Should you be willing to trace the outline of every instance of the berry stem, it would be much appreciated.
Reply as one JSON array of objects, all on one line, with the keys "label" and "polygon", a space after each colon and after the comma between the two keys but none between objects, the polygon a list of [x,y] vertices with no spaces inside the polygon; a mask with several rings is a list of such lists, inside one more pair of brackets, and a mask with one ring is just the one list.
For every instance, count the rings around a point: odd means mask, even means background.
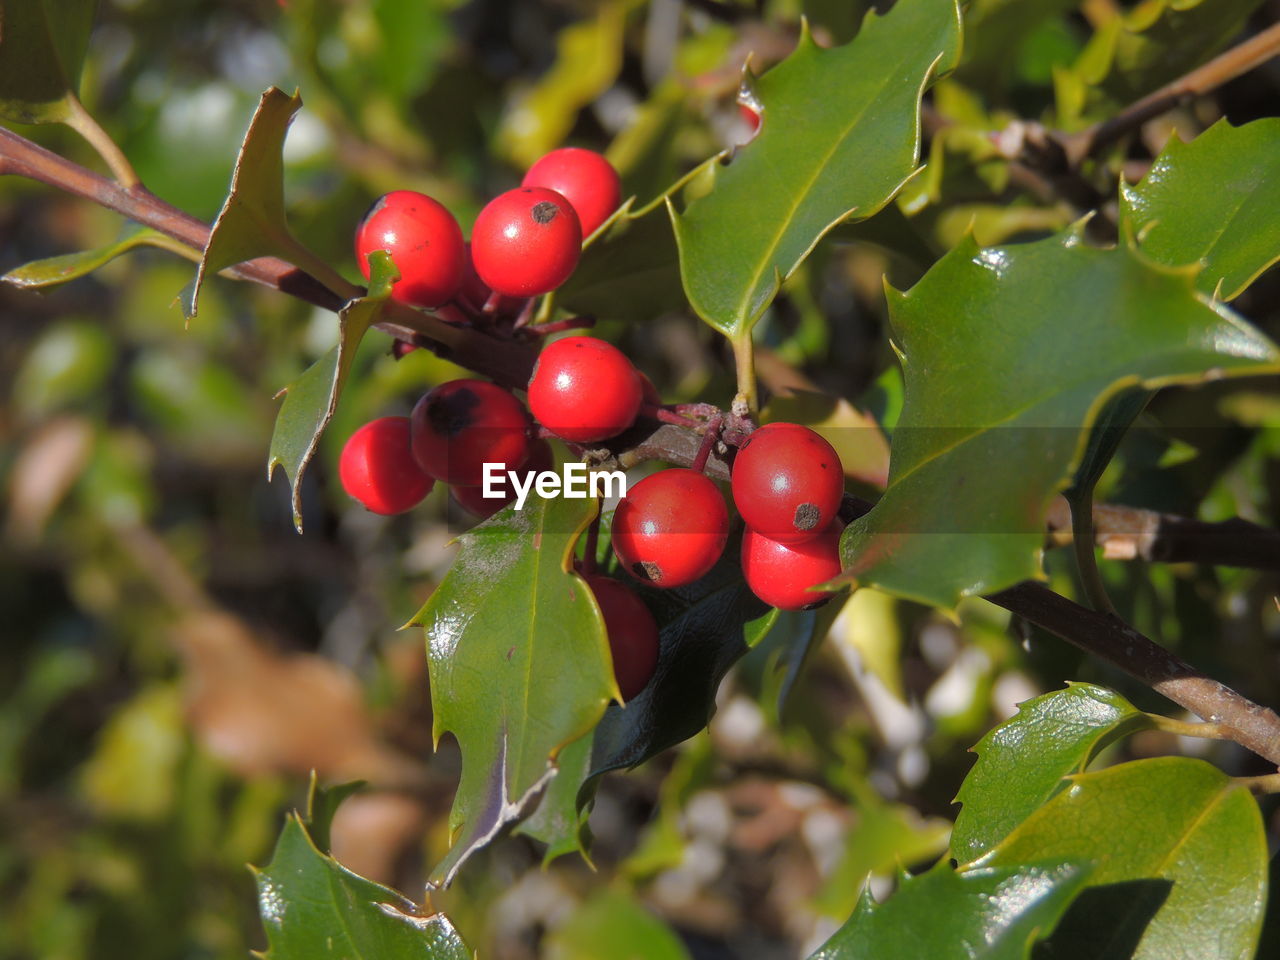
[{"label": "berry stem", "polygon": [[691,417],[685,416],[665,406],[643,403],[639,409],[640,415],[668,424],[694,429],[699,429],[703,425]]},{"label": "berry stem", "polygon": [[512,326],[512,331],[517,331],[528,326],[533,317],[536,300],[532,298],[528,298],[524,302]]},{"label": "berry stem", "polygon": [[724,422],[722,415],[717,415],[709,421],[696,454],[690,468],[696,472],[703,473],[710,453],[719,439],[720,432]]},{"label": "berry stem", "polygon": [[734,408],[745,407],[745,413],[754,414],[758,409],[758,400],[754,364],[753,344],[750,329],[732,338],[737,380],[737,394],[734,401]]},{"label": "berry stem", "polygon": [[588,329],[594,326],[596,322],[594,317],[576,317],[545,323],[535,323],[529,324],[522,329],[526,336],[545,337],[558,332],[575,329]]},{"label": "berry stem", "polygon": [[492,315],[496,313],[501,303],[502,298],[502,294],[496,291],[492,291],[481,308],[481,312],[486,315]]}]

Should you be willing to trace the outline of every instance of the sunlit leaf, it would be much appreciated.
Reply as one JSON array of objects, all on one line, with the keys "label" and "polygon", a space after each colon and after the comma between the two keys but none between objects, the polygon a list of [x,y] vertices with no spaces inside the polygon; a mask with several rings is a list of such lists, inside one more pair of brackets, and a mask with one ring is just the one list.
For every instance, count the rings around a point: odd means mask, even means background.
[{"label": "sunlit leaf", "polygon": [[283,468],[291,484],[294,526],[302,533],[301,479],[317,448],[321,434],[333,416],[361,339],[378,318],[399,275],[389,256],[383,251],[375,251],[370,257],[372,273],[368,295],[348,302],[338,314],[339,342],[284,390],[285,397],[277,416],[268,454],[268,480],[273,475],[277,466]]},{"label": "sunlit leaf", "polygon": [[1089,877],[1088,863],[1054,859],[1050,854],[1026,863],[956,873],[945,860],[923,875],[904,878],[897,891],[880,905],[865,891],[850,920],[809,960],[882,960],[886,958],[964,957],[968,960],[1024,960],[1032,944],[1050,932]]},{"label": "sunlit leaf", "polygon": [[151,228],[138,228],[128,232],[116,242],[96,249],[51,257],[29,262],[6,273],[0,280],[23,289],[43,289],[83,277],[119,256],[141,247],[150,246],[168,250],[193,260],[198,258],[198,252],[174,239]]},{"label": "sunlit leaf", "polygon": [[[697,314],[733,339],[747,334],[783,282],[827,231],[847,218],[868,218],[889,201],[915,169],[918,157],[920,96],[933,77],[952,68],[959,51],[959,12],[953,0],[901,0],[885,17],[870,15],[855,39],[844,47],[823,51],[805,31],[795,52],[757,81],[756,91],[763,106],[763,120],[758,137],[735,153],[727,166],[712,164],[714,183],[710,191],[672,212],[686,293]],[[816,91],[838,91],[838,96],[817,96]]]},{"label": "sunlit leaf", "polygon": [[1083,772],[1088,763],[1107,743],[1150,726],[1150,719],[1113,691],[1080,682],[1023,703],[1017,715],[994,728],[973,749],[979,758],[966,778],[955,800],[964,805],[957,817],[951,843],[952,855],[963,864],[974,860],[993,847],[1066,784],[1064,777]]},{"label": "sunlit leaf", "polygon": [[1042,806],[976,866],[1012,869],[1032,859],[1067,858],[1094,862],[1088,889],[1060,925],[1051,945],[1052,957],[1088,957],[1100,960],[1164,960],[1171,957],[1223,960],[1252,957],[1262,925],[1268,874],[1267,844],[1258,806],[1246,788],[1204,761],[1180,756],[1139,760],[1071,778],[1070,785]]},{"label": "sunlit leaf", "polygon": [[462,776],[450,820],[455,835],[448,857],[432,871],[432,882],[449,883],[462,862],[506,827],[532,813],[532,805],[554,774],[565,747],[590,732],[603,712],[608,699],[617,694],[603,622],[590,590],[570,568],[574,545],[597,509],[593,500],[531,497],[520,512],[510,506],[460,537],[458,555],[444,580],[414,619],[426,632],[436,739],[449,730],[457,738],[462,754]]},{"label": "sunlit leaf", "polygon": [[1221,304],[1215,306],[1194,290],[1191,272],[1156,266],[1127,243],[1108,250],[1088,247],[1073,233],[1033,243],[981,250],[970,240],[948,254],[908,293],[890,292],[890,311],[906,381],[905,406],[894,432],[888,491],[872,510],[846,527],[842,540],[843,578],[933,605],[953,607],[962,596],[993,591],[1040,574],[1044,521],[1051,500],[1068,482],[1083,453],[1090,426],[1110,396],[1139,385],[1149,388],[1280,369],[1279,349]]},{"label": "sunlit leaf", "polygon": [[472,960],[473,955],[445,916],[427,912],[395,891],[350,872],[324,851],[334,809],[350,789],[341,787],[327,799],[311,803],[310,822],[306,824],[296,813],[290,814],[281,833],[270,864],[254,871],[257,883],[259,910],[269,946],[263,960],[348,960],[366,958],[384,960]]},{"label": "sunlit leaf", "polygon": [[1195,280],[1199,290],[1231,301],[1280,257],[1280,139],[1280,118],[1268,118],[1235,127],[1222,119],[1188,144],[1173,136],[1140,184],[1121,187],[1121,224],[1139,237],[1144,254],[1174,267],[1199,262],[1204,268]]}]

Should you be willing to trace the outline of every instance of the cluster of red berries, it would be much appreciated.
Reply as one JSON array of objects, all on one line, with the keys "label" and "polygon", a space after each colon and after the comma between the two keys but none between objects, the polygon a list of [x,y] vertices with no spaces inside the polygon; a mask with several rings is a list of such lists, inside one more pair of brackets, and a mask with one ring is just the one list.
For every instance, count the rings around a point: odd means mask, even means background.
[{"label": "cluster of red berries", "polygon": [[451,211],[430,196],[405,189],[380,197],[365,216],[355,234],[356,259],[366,279],[370,278],[369,253],[386,249],[401,275],[391,292],[392,299],[415,307],[436,308],[455,302],[472,314],[504,297],[531,298],[555,290],[571,275],[578,262],[583,239],[599,227],[620,204],[620,177],[604,156],[581,148],[561,148],[545,155],[527,171],[520,187],[493,198],[477,216],[469,244]]},{"label": "cluster of red berries", "polygon": [[[409,417],[384,417],[362,426],[347,442],[340,459],[340,476],[347,493],[378,514],[397,514],[415,507],[439,481],[449,485],[455,502],[478,517],[487,518],[516,496],[484,497],[485,463],[525,479],[553,468],[551,449],[534,428],[578,446],[615,437],[632,426],[645,404],[660,404],[654,387],[614,345],[589,336],[569,336],[544,346],[527,387],[528,410],[512,392],[492,383],[467,378],[442,384],[422,396]],[[376,203],[356,231],[356,253],[367,278],[369,253],[386,249],[400,273],[392,298],[415,307],[438,308],[451,303],[472,317],[503,311],[503,298],[529,298],[554,290],[575,268],[583,236],[597,229],[619,205],[619,178],[603,156],[568,147],[548,154],[530,169],[521,188],[499,195],[479,213],[469,245],[451,213],[430,197],[408,191],[391,192]],[[837,513],[843,490],[843,475],[836,451],[814,432],[798,425],[775,423],[758,429],[740,446],[732,472],[733,499],[747,526],[742,543],[742,565],[748,585],[764,601],[787,610],[821,603],[829,595],[806,590],[839,573]],[[729,535],[729,510],[718,486],[699,470],[669,467],[638,482],[618,504],[611,529],[611,544],[622,568],[638,580],[663,590],[684,586],[706,575],[722,556]],[[641,692],[653,675],[658,659],[658,628],[645,603],[618,580],[596,574],[591,556],[583,571],[604,618],[620,692],[625,701]]]}]

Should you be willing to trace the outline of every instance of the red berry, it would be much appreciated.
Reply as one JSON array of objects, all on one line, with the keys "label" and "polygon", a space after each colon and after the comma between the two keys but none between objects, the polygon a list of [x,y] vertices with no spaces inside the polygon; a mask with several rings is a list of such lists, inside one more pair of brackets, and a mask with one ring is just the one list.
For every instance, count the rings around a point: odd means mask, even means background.
[{"label": "red berry", "polygon": [[[515,499],[516,494],[508,478],[503,473],[501,489],[505,492],[501,497],[485,497],[483,483],[478,486],[451,486],[451,496],[457,504],[471,514],[481,519],[486,519],[495,514],[508,503]],[[530,473],[538,473],[553,469],[554,463],[550,445],[544,440],[537,440],[523,467],[518,469],[526,476]]]},{"label": "red berry", "polygon": [[837,452],[827,441],[810,429],[796,424],[779,422],[766,425],[753,432],[738,450],[732,469],[732,492],[735,505],[748,526],[771,539],[784,543],[797,543],[815,537],[830,525],[839,508],[843,492],[843,471]]},{"label": "red berry", "polygon": [[345,491],[372,512],[387,515],[402,513],[417,505],[431,491],[435,481],[422,471],[413,457],[410,445],[410,420],[405,417],[383,417],[365,424],[352,434],[344,446],[339,459],[339,476]]},{"label": "red berry", "polygon": [[530,297],[546,293],[561,285],[575,269],[581,252],[582,232],[578,217],[566,199],[554,191],[543,188],[521,188],[498,195],[482,210],[476,219],[471,242],[472,260],[480,279],[495,292],[511,296]]},{"label": "red berry", "polygon": [[428,195],[401,189],[387,194],[375,203],[358,226],[355,237],[355,252],[359,267],[366,280],[370,278],[369,253],[379,250],[387,250],[402,276],[392,287],[392,299],[412,306],[436,307],[450,300],[458,290],[463,278],[465,255],[462,232],[453,215],[442,205]]},{"label": "red berry", "polygon": [[612,526],[612,545],[622,566],[635,577],[661,588],[679,587],[698,579],[712,568],[723,552],[728,533],[728,510],[716,484],[704,475],[685,468],[672,468],[651,475],[633,486],[618,504]]},{"label": "red berry", "polygon": [[549,343],[541,352],[528,388],[529,406],[535,419],[557,436],[574,443],[587,443],[615,436],[632,425],[642,402],[643,386],[636,369],[622,352],[606,341],[586,336],[571,336]]},{"label": "red berry", "polygon": [[566,147],[551,151],[536,162],[525,175],[521,186],[549,188],[563,195],[573,207],[579,219],[584,237],[593,233],[619,206],[621,199],[621,184],[617,172],[605,157],[593,151],[574,147]]},{"label": "red berry", "polygon": [[528,417],[521,403],[508,391],[492,383],[470,379],[460,379],[443,384],[424,394],[411,413],[412,454],[424,471],[437,479],[452,485],[476,486],[482,483],[484,463],[500,463],[503,470],[516,469],[527,460],[531,445],[527,432]]},{"label": "red berry", "polygon": [[630,700],[642,691],[654,674],[659,654],[659,633],[652,614],[642,600],[624,585],[606,576],[594,575],[585,578],[602,613],[611,651],[615,678],[624,702]]},{"label": "red berry", "polygon": [[816,537],[800,543],[779,543],[749,528],[744,531],[741,547],[741,562],[746,582],[755,595],[766,603],[784,610],[798,610],[819,605],[834,595],[829,592],[812,592],[807,588],[829,581],[841,572],[839,553],[840,527],[838,523]]}]

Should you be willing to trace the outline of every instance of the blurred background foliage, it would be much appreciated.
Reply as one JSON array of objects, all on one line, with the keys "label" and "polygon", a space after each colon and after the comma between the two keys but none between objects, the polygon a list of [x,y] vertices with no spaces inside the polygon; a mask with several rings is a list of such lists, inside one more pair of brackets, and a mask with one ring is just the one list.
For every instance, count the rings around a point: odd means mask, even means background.
[{"label": "blurred background foliage", "polygon": [[[276,392],[335,342],[333,317],[282,295],[216,280],[206,288],[200,318],[186,330],[174,301],[193,268],[170,253],[144,249],[47,295],[0,290],[0,958],[238,958],[263,945],[247,862],[265,863],[286,809],[300,802],[312,767],[326,783],[364,777],[371,788],[342,806],[333,830],[334,855],[356,871],[420,897],[422,877],[448,846],[446,815],[460,765],[450,740],[433,755],[421,635],[398,631],[449,567],[450,537],[468,522],[440,488],[408,518],[378,519],[342,496],[334,467],[342,440],[364,419],[408,410],[421,391],[460,372],[420,350],[396,362],[383,335],[369,337],[304,493],[306,536],[293,533],[286,484],[264,480]],[[422,189],[448,204],[463,224],[542,152],[565,142],[607,150],[642,205],[704,157],[748,135],[734,101],[746,56],[758,73],[791,50],[804,13],[823,43],[847,41],[871,3],[860,0],[656,1],[624,0],[102,0],[85,71],[83,97],[158,195],[206,219],[220,208],[241,134],[264,87],[300,88],[305,102],[287,141],[286,189],[296,234],[353,280],[352,228],[372,199],[391,188]],[[596,958],[615,935],[659,958],[805,956],[846,917],[868,872],[878,893],[900,865],[925,864],[944,849],[969,746],[1016,703],[1071,678],[1111,684],[1145,708],[1168,712],[1158,697],[979,600],[965,603],[956,620],[864,590],[842,606],[785,617],[726,681],[711,729],[633,773],[605,778],[592,819],[594,869],[569,856],[542,870],[539,846],[519,835],[493,845],[435,900],[483,957]],[[823,391],[808,419],[850,425],[854,401],[891,430],[902,393],[885,328],[881,275],[904,287],[969,228],[985,243],[1042,236],[1075,218],[1071,205],[1021,184],[984,135],[1018,116],[1074,129],[1165,80],[1169,63],[1129,49],[1114,2],[974,2],[965,65],[927,100],[928,169],[888,212],[824,241],[757,328],[763,382]],[[1280,520],[1280,393],[1274,382],[1244,381],[1159,396],[1106,474],[1098,498],[1215,519]],[[1106,562],[1102,571],[1124,617],[1260,703],[1280,703],[1276,577],[1235,570]],[[734,381],[722,343],[692,317],[678,311],[600,330],[623,343],[668,401],[729,399]],[[119,217],[12,177],[0,182],[0,268],[114,241]],[[1239,124],[1275,108],[1280,72],[1274,63],[1146,126],[1131,152],[1107,162],[1139,173],[1176,127],[1185,138],[1224,115]],[[1241,749],[1147,733],[1124,742],[1124,756],[1193,750],[1237,774],[1261,771]],[[1235,304],[1273,338],[1280,338],[1280,283],[1273,272]],[[1240,3],[1196,57],[1277,19],[1280,4]],[[55,126],[20,131],[93,167],[96,162],[72,132]],[[1070,558],[1049,553],[1054,588],[1076,595]],[[815,629],[828,637],[800,661],[792,639]],[[1129,56],[1122,83],[1108,65]]]}]

